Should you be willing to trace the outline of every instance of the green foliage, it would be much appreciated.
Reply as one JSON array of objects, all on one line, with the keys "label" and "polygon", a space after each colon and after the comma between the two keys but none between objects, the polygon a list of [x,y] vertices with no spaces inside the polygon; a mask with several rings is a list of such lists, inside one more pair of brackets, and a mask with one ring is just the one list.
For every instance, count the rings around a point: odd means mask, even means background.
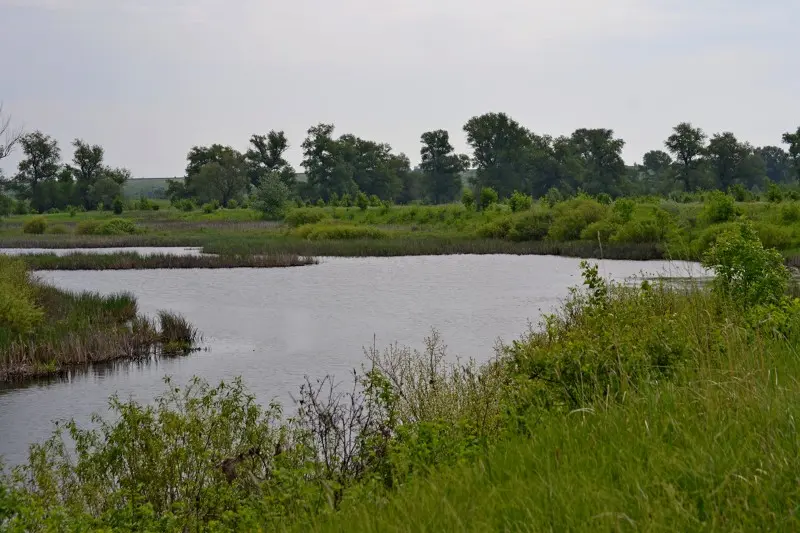
[{"label": "green foliage", "polygon": [[490,187],[483,187],[480,192],[480,208],[485,209],[497,203],[499,199],[497,191]]},{"label": "green foliage", "polygon": [[782,189],[777,183],[767,180],[767,186],[766,197],[769,202],[774,203],[778,203],[782,202],[784,198],[784,194]]},{"label": "green foliage", "polygon": [[30,234],[44,234],[47,229],[48,225],[47,219],[42,216],[37,216],[26,221],[23,225],[23,233]]},{"label": "green foliage", "polygon": [[800,204],[796,202],[790,202],[792,203],[787,203],[781,207],[780,215],[781,217],[781,221],[786,224],[792,224],[800,221]]},{"label": "green foliage", "polygon": [[59,235],[69,234],[68,228],[63,225],[57,224],[55,225],[51,225],[47,228],[46,233],[50,234]]},{"label": "green foliage", "polygon": [[306,224],[298,227],[291,232],[292,237],[293,236],[312,241],[331,240],[377,239],[382,239],[387,236],[386,232],[377,228],[344,224]]},{"label": "green foliage", "polygon": [[356,196],[356,206],[364,212],[369,206],[369,200],[366,194],[360,191]]},{"label": "green foliage", "polygon": [[616,220],[623,224],[629,222],[632,218],[637,205],[632,199],[622,198],[615,201],[612,210],[612,212]]},{"label": "green foliage", "polygon": [[786,292],[789,274],[783,263],[783,258],[776,250],[764,248],[753,226],[748,223],[741,223],[720,235],[714,244],[703,257],[703,265],[714,270],[715,276],[714,286],[717,292],[743,305],[773,304],[779,301]]},{"label": "green foliage", "polygon": [[76,234],[81,235],[132,235],[140,232],[140,230],[133,221],[128,219],[114,218],[105,221],[91,220],[81,221],[76,228]]},{"label": "green foliage", "polygon": [[465,188],[462,194],[461,201],[466,209],[471,210],[475,207],[475,196],[473,190],[470,188]]},{"label": "green foliage", "polygon": [[214,204],[210,203],[207,203],[203,204],[202,209],[204,213],[208,214],[212,213],[216,210]]},{"label": "green foliage", "polygon": [[225,207],[228,209],[235,209],[239,208],[239,202],[235,199],[230,199],[227,203]]},{"label": "green foliage", "polygon": [[285,216],[284,220],[290,227],[296,227],[308,224],[315,224],[323,221],[328,217],[327,213],[323,210],[319,208],[301,208],[290,210]]},{"label": "green foliage", "polygon": [[193,200],[186,198],[178,201],[177,206],[181,211],[186,212],[190,212],[194,210],[196,206]]},{"label": "green foliage", "polygon": [[120,196],[116,196],[113,201],[112,204],[112,210],[114,214],[118,215],[122,214],[124,207],[124,205],[121,197]]},{"label": "green foliage", "polygon": [[369,206],[372,207],[382,207],[383,203],[382,200],[376,195],[374,194],[369,197]]},{"label": "green foliage", "polygon": [[78,211],[76,207],[72,206],[68,206],[68,211],[70,218],[74,218],[77,214]]},{"label": "green foliage", "polygon": [[710,224],[732,221],[738,216],[740,212],[735,205],[733,197],[721,191],[711,191],[706,199],[703,211],[703,217],[706,222]]},{"label": "green foliage", "polygon": [[25,264],[22,260],[10,258],[0,254],[0,346],[4,339],[7,340],[12,337],[29,335],[42,321],[44,316],[44,310],[34,301],[34,293]]},{"label": "green foliage", "polygon": [[344,193],[341,197],[339,201],[339,205],[343,207],[351,207],[352,205],[352,199],[349,193]]},{"label": "green foliage", "polygon": [[277,174],[271,173],[266,176],[260,183],[255,195],[254,202],[254,207],[261,212],[263,217],[269,220],[278,220],[282,218],[286,210],[290,195],[290,190]]},{"label": "green foliage", "polygon": [[748,201],[752,199],[752,195],[741,183],[736,183],[729,188],[729,194],[738,202],[744,202]]},{"label": "green foliage", "polygon": [[0,217],[4,217],[8,216],[12,213],[13,209],[13,200],[9,197],[4,194],[0,190]]},{"label": "green foliage", "polygon": [[613,221],[608,219],[604,219],[590,224],[581,231],[580,238],[583,240],[598,240],[603,243],[607,243],[617,232],[620,229],[618,224]]},{"label": "green foliage", "polygon": [[590,224],[600,221],[606,216],[608,208],[594,200],[582,198],[576,198],[556,205],[553,209],[554,217],[548,233],[548,239],[558,241],[568,241],[580,239],[582,233]]},{"label": "green foliage", "polygon": [[598,193],[600,194],[596,195],[596,200],[600,203],[604,205],[611,205],[612,201],[612,200],[611,196],[607,193]]},{"label": "green foliage", "polygon": [[518,192],[519,191],[514,191],[509,199],[509,205],[511,208],[512,212],[518,212],[527,210],[531,208],[533,201],[532,197],[528,195]]},{"label": "green foliage", "polygon": [[544,196],[544,200],[547,205],[552,208],[557,204],[565,200],[564,196],[559,189],[555,187],[551,187]]}]

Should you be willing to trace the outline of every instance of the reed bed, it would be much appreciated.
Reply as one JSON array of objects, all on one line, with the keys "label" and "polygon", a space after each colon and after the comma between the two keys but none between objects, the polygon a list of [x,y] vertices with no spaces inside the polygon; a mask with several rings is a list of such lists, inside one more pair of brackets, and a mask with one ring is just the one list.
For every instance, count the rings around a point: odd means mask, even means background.
[{"label": "reed bed", "polygon": [[317,264],[317,260],[311,257],[301,257],[295,254],[283,253],[264,255],[216,255],[184,256],[165,254],[142,255],[134,252],[121,252],[110,254],[77,253],[60,256],[53,254],[33,254],[22,256],[31,269],[36,270],[123,270],[146,269],[217,269],[240,268],[275,268],[301,266]]}]

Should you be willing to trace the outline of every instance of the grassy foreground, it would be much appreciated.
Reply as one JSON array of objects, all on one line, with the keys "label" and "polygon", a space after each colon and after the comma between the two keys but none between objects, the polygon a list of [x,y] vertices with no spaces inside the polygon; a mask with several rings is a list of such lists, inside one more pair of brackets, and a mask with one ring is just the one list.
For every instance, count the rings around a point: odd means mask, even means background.
[{"label": "grassy foreground", "polygon": [[191,349],[198,334],[182,317],[164,312],[160,313],[157,322],[138,315],[136,300],[132,295],[123,293],[107,296],[90,293],[73,293],[57,289],[32,279],[23,260],[0,256],[0,381],[4,381],[58,373],[69,367],[119,359],[145,357],[155,350],[173,352]]},{"label": "grassy foreground", "polygon": [[[196,380],[182,388],[171,383],[154,406],[112,399],[113,416],[93,430],[69,424],[49,441],[31,448],[30,462],[7,476],[0,488],[0,525],[10,531],[53,530],[155,531],[788,531],[800,529],[800,440],[797,428],[800,364],[796,348],[800,335],[800,301],[786,296],[788,276],[779,254],[763,248],[751,226],[744,225],[722,235],[705,259],[718,273],[712,288],[673,289],[646,282],[637,287],[611,286],[589,264],[584,267],[584,289],[574,291],[561,310],[484,365],[452,363],[435,333],[421,354],[401,347],[367,350],[368,365],[355,375],[353,389],[336,389],[331,380],[309,381],[299,392],[295,415],[284,419],[279,406],[260,407],[238,381],[213,387]],[[76,456],[66,452],[65,442],[75,443]]]}]

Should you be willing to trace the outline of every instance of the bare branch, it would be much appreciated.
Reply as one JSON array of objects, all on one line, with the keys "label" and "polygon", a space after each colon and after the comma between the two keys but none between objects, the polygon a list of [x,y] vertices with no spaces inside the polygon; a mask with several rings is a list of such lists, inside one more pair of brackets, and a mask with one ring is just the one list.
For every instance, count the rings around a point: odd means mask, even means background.
[{"label": "bare branch", "polygon": [[20,141],[23,135],[23,129],[20,127],[15,129],[11,127],[11,115],[5,116],[3,112],[3,103],[0,101],[0,160],[1,160],[9,156],[13,151],[15,147]]}]

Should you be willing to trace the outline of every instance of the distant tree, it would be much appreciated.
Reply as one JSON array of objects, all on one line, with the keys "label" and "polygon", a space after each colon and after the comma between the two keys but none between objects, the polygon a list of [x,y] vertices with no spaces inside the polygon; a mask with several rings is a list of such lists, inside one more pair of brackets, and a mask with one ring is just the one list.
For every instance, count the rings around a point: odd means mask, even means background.
[{"label": "distant tree", "polygon": [[215,143],[209,146],[196,146],[192,147],[187,155],[187,162],[186,171],[187,185],[190,185],[191,179],[200,172],[200,170],[205,164],[213,162],[222,163],[223,157],[241,155],[238,151],[231,147]]},{"label": "distant tree", "polygon": [[625,166],[621,153],[625,143],[622,139],[615,138],[613,130],[609,129],[587,129],[583,128],[575,131],[571,136],[570,141],[573,147],[572,153],[578,158],[581,168],[576,185],[589,194],[596,194],[605,192],[616,196],[622,194],[622,185],[625,175]]},{"label": "distant tree", "polygon": [[647,170],[656,174],[658,174],[668,169],[673,163],[672,159],[668,153],[660,150],[653,150],[646,153],[643,158],[643,167]]},{"label": "distant tree", "polygon": [[226,205],[229,201],[242,195],[248,187],[247,165],[244,159],[239,153],[226,153],[217,161],[209,162],[200,167],[199,172],[194,176],[192,186],[196,195],[201,203],[216,201],[221,205]]},{"label": "distant tree", "polygon": [[93,209],[99,208],[106,209],[112,209],[113,205],[114,199],[121,196],[122,190],[120,184],[108,177],[100,177],[90,188],[88,192],[87,202],[91,202],[90,207]]},{"label": "distant tree", "polygon": [[507,197],[515,190],[531,192],[529,167],[533,143],[530,132],[514,120],[504,113],[488,113],[470,119],[464,127],[468,142],[473,151],[472,159],[477,171],[477,184],[481,187],[490,187],[496,190],[500,196]]},{"label": "distant tree", "polygon": [[765,173],[770,180],[779,183],[786,183],[796,178],[792,173],[792,164],[790,156],[788,152],[781,148],[776,146],[765,146],[755,150],[756,154],[760,156],[765,166]]},{"label": "distant tree", "polygon": [[716,182],[716,186],[722,190],[728,190],[736,181],[744,183],[753,181],[750,176],[744,176],[743,171],[748,158],[752,155],[753,149],[749,145],[739,142],[733,133],[725,132],[713,135],[706,149],[708,160]]},{"label": "distant tree", "polygon": [[333,138],[334,124],[320,124],[310,128],[302,145],[304,158],[302,164],[305,169],[310,189],[318,196],[328,201],[334,193],[338,196],[347,193],[353,193],[357,192],[357,186],[353,178],[353,170],[342,158],[340,145],[337,140]]},{"label": "distant tree", "polygon": [[[427,184],[424,173],[418,168],[412,169],[407,167],[406,171],[400,173],[401,181],[401,189],[396,199],[399,204],[406,204],[423,199],[427,191]],[[405,163],[409,163],[407,157]]]},{"label": "distant tree", "polygon": [[675,126],[673,135],[672,133],[665,142],[666,147],[673,156],[677,159],[680,166],[679,172],[679,176],[687,190],[691,187],[693,171],[697,169],[698,161],[701,159],[704,152],[706,136],[702,129],[693,127],[690,123],[685,122]]},{"label": "distant tree", "polygon": [[789,153],[794,169],[795,175],[797,180],[800,180],[800,126],[795,133],[785,133],[782,137],[783,143],[789,145]]},{"label": "distant tree", "polygon": [[245,154],[251,184],[257,187],[262,178],[270,173],[277,173],[281,179],[290,189],[294,189],[296,182],[296,174],[294,169],[283,156],[290,146],[284,132],[272,130],[266,135],[252,135],[250,139],[250,147]]},{"label": "distant tree", "polygon": [[272,220],[277,220],[283,217],[291,192],[278,173],[273,172],[264,176],[255,192],[254,207],[261,212],[265,219]]},{"label": "distant tree", "polygon": [[118,185],[123,186],[132,178],[132,173],[129,169],[120,167],[115,168],[103,166],[99,177],[110,179],[118,184]]},{"label": "distant tree", "polygon": [[[75,187],[78,200],[86,209],[90,209],[96,206],[97,202],[94,201],[94,194],[93,190],[99,180],[103,177],[104,167],[103,163],[104,155],[104,149],[98,145],[91,145],[80,139],[75,139],[73,142],[74,152],[72,164],[70,168],[75,180]],[[110,203],[104,203],[108,207]]]},{"label": "distant tree", "polygon": [[449,140],[449,133],[445,130],[436,130],[423,133],[421,137],[421,162],[420,166],[428,189],[431,202],[437,204],[453,201],[457,196],[463,187],[461,175],[469,166],[469,160],[467,156],[457,155]]},{"label": "distant tree", "polygon": [[18,172],[13,180],[12,187],[20,199],[28,200],[32,208],[38,211],[43,212],[53,207],[53,198],[49,195],[61,169],[60,158],[60,151],[57,141],[44,133],[37,131],[23,136],[20,141],[24,156],[18,166]]}]

